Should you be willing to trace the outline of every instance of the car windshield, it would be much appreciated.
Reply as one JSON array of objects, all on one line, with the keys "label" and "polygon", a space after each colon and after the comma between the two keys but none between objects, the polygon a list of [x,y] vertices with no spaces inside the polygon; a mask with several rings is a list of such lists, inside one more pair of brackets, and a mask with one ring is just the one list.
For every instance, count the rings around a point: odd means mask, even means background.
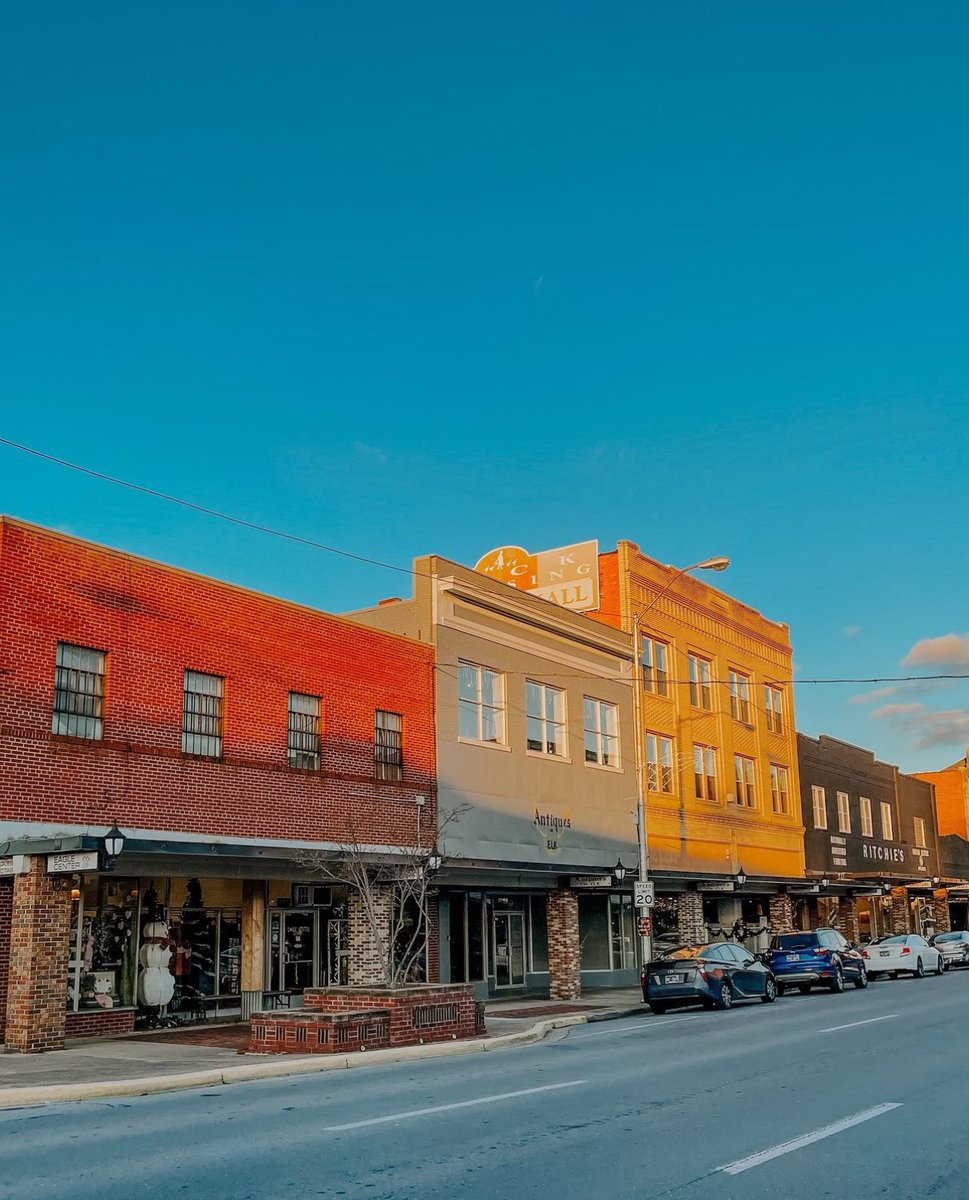
[{"label": "car windshield", "polygon": [[787,934],[778,935],[773,938],[771,944],[772,949],[788,951],[794,951],[808,949],[814,949],[820,943],[817,934],[812,932],[807,933]]},{"label": "car windshield", "polygon": [[952,931],[954,932],[941,933],[935,936],[933,940],[936,944],[941,943],[958,941],[963,940],[963,933],[958,931]]},{"label": "car windshield", "polygon": [[872,944],[878,945],[899,944],[907,943],[908,935],[894,935],[892,936],[884,936],[876,939]]}]

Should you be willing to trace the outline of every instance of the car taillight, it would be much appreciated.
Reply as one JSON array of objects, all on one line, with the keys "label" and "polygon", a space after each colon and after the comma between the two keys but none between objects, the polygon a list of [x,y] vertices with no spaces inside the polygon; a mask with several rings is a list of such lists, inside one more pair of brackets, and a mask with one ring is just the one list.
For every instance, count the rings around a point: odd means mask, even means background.
[{"label": "car taillight", "polygon": [[912,952],[909,946],[904,946],[901,951],[902,956],[908,955]]},{"label": "car taillight", "polygon": [[867,950],[863,950],[862,954],[865,959],[871,958],[870,957],[869,953]]},{"label": "car taillight", "polygon": [[823,957],[827,955],[828,951],[826,948],[818,947],[813,950],[816,957]]}]

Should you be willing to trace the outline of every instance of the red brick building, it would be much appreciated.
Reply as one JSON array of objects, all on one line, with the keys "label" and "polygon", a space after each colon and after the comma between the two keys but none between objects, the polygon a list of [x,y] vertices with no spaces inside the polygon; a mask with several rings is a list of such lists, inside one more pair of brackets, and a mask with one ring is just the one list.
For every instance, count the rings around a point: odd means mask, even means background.
[{"label": "red brick building", "polygon": [[[0,517],[0,1026],[10,1049],[51,1049],[73,1034],[132,1027],[139,1008],[172,992],[165,1006],[195,1012],[264,1002],[264,993],[300,992],[306,986],[360,982],[373,958],[353,896],[302,869],[295,859],[309,851],[337,856],[348,842],[379,855],[434,841],[436,794],[432,648],[308,608],[13,520]],[[99,870],[103,834],[115,822],[128,840],[112,871]]]}]

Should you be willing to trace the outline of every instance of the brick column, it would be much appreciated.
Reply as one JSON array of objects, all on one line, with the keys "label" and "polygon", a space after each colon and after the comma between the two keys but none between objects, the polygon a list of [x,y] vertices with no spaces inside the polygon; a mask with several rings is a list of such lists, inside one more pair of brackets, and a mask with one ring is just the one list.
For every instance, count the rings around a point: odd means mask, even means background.
[{"label": "brick column", "polygon": [[575,1000],[581,996],[580,961],[581,954],[578,917],[577,894],[567,889],[549,892],[547,904],[549,986],[550,999]]},{"label": "brick column", "polygon": [[703,944],[708,939],[703,919],[703,896],[697,891],[688,891],[680,894],[677,899],[677,939],[685,945]]},{"label": "brick column", "polygon": [[792,897],[786,893],[779,893],[770,897],[769,907],[770,931],[772,935],[792,932],[794,928],[794,905]]},{"label": "brick column", "polygon": [[[46,873],[46,857],[37,854],[32,857],[29,873],[14,877],[6,1031],[5,1040],[7,1049],[27,1053],[63,1048],[66,1024],[68,968],[72,908],[69,876],[53,877]],[[55,888],[54,884],[63,882],[67,887]]]},{"label": "brick column", "polygon": [[386,979],[381,956],[387,952],[391,929],[393,894],[391,887],[384,885],[371,885],[370,898],[375,922],[380,932],[381,946],[375,941],[374,932],[362,898],[358,892],[351,889],[348,898],[348,986],[385,985]]},{"label": "brick column", "polygon": [[892,934],[897,935],[909,932],[909,915],[908,894],[906,888],[894,888],[891,894],[891,912]]},{"label": "brick column", "polygon": [[0,879],[0,1044],[4,1041],[9,974],[11,929],[12,925],[13,877]]},{"label": "brick column", "polygon": [[840,931],[848,942],[857,943],[859,939],[858,905],[855,898],[842,896],[838,903],[838,912]]},{"label": "brick column", "polygon": [[934,890],[932,900],[934,920],[936,933],[949,932],[951,928],[947,888]]}]

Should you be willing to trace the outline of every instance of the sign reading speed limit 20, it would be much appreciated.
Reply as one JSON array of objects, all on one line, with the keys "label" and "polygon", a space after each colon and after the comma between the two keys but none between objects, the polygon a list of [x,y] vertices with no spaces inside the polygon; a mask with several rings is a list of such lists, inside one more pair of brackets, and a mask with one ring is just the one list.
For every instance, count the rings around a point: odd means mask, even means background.
[{"label": "sign reading speed limit 20", "polygon": [[636,908],[643,909],[647,909],[652,908],[655,904],[655,892],[653,882],[649,880],[634,883],[634,903]]}]

